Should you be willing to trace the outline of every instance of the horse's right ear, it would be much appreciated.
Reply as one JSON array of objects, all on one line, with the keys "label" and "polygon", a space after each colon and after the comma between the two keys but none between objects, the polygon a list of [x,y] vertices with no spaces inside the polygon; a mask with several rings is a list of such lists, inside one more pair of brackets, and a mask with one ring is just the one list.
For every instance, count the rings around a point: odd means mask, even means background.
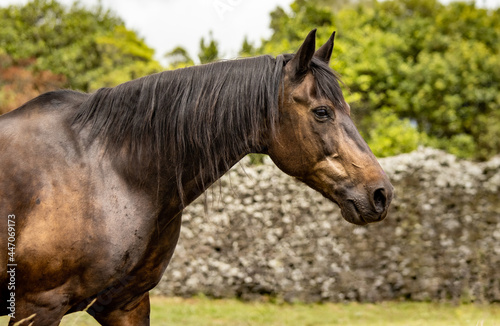
[{"label": "horse's right ear", "polygon": [[316,34],[316,29],[313,29],[307,36],[299,49],[295,55],[286,66],[286,69],[292,74],[297,77],[300,77],[306,73],[309,69],[310,63],[315,52]]},{"label": "horse's right ear", "polygon": [[336,32],[334,31],[326,43],[321,47],[317,50],[314,56],[320,59],[327,64],[329,64],[333,50],[334,46],[334,40]]}]

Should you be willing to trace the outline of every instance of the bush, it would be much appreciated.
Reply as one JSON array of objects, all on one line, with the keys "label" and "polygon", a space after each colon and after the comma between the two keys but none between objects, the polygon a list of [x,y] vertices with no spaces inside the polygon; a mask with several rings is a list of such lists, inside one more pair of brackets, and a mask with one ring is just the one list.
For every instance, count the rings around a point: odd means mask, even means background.
[{"label": "bush", "polygon": [[400,119],[396,114],[385,111],[378,111],[365,120],[365,125],[371,125],[365,129],[369,130],[366,140],[375,155],[379,157],[383,157],[392,156],[399,153],[407,153],[416,150],[418,146],[423,144],[425,140],[425,135],[419,132],[409,119]]}]

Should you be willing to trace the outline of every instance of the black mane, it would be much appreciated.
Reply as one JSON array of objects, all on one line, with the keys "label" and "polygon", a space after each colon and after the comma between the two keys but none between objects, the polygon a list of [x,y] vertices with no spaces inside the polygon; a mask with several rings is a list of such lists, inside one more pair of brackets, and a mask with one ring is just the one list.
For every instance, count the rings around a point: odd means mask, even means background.
[{"label": "black mane", "polygon": [[[89,125],[89,142],[99,138],[110,154],[125,153],[136,164],[159,167],[166,165],[175,168],[180,193],[183,174],[189,170],[216,177],[222,169],[228,168],[227,163],[245,153],[257,150],[264,138],[273,134],[278,120],[278,102],[284,66],[292,56],[282,55],[275,59],[269,56],[262,56],[253,58],[225,61],[155,74],[125,83],[112,88],[104,88],[95,92],[78,108],[72,124],[81,130]],[[319,60],[314,59],[310,65],[316,79],[319,94],[327,97],[337,106],[344,107],[343,98],[337,75]]]}]

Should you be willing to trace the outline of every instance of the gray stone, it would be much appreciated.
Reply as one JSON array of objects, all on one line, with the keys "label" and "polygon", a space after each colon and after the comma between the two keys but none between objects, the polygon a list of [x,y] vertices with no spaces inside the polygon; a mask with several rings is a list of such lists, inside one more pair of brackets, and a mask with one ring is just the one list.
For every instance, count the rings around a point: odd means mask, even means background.
[{"label": "gray stone", "polygon": [[421,148],[412,153],[379,160],[395,186],[396,195],[387,218],[382,222],[364,227],[357,227],[342,220],[339,208],[314,191],[279,171],[267,157],[260,166],[249,166],[246,158],[223,177],[220,182],[185,210],[179,244],[170,265],[155,292],[167,295],[190,296],[201,293],[214,297],[237,297],[250,300],[266,295],[289,301],[375,301],[404,299],[423,300],[444,300],[489,302],[500,301],[500,156],[482,164],[460,160],[449,154],[431,148]]}]

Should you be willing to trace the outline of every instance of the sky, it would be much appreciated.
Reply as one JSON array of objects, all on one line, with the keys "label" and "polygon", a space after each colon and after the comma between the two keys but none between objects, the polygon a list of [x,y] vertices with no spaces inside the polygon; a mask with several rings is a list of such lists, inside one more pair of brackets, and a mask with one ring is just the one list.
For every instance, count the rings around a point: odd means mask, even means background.
[{"label": "sky", "polygon": [[[191,57],[196,59],[199,49],[199,42],[202,37],[208,38],[211,30],[214,38],[218,43],[222,58],[230,59],[237,57],[245,36],[255,44],[259,44],[262,38],[268,38],[272,32],[269,28],[270,18],[270,12],[279,6],[287,9],[294,0],[100,0],[105,7],[113,11],[124,20],[127,27],[137,32],[140,37],[144,38],[147,44],[156,50],[156,58],[164,64],[163,55],[178,46],[182,46],[187,49]],[[478,6],[491,8],[500,6],[500,0],[475,0]],[[11,4],[24,4],[28,0],[0,0],[0,6],[5,6]],[[99,0],[79,0],[86,6],[96,6]],[[75,0],[58,0],[62,3],[70,5]],[[447,3],[453,0],[442,0],[442,2]]]},{"label": "sky", "polygon": [[[127,27],[137,32],[139,36],[145,39],[146,43],[156,51],[156,58],[162,61],[163,55],[178,46],[182,46],[187,49],[193,59],[197,57],[201,37],[208,39],[211,30],[214,38],[218,42],[221,57],[229,59],[237,57],[245,36],[251,41],[258,44],[262,38],[268,38],[272,32],[269,28],[270,14],[278,5],[286,9],[293,0],[155,0],[100,0],[104,7],[110,9],[123,19]],[[23,4],[29,2],[26,0],[0,0],[0,6],[6,6],[10,4]],[[86,6],[95,6],[99,0],[79,0]],[[64,4],[72,4],[75,0],[58,0]]]}]

